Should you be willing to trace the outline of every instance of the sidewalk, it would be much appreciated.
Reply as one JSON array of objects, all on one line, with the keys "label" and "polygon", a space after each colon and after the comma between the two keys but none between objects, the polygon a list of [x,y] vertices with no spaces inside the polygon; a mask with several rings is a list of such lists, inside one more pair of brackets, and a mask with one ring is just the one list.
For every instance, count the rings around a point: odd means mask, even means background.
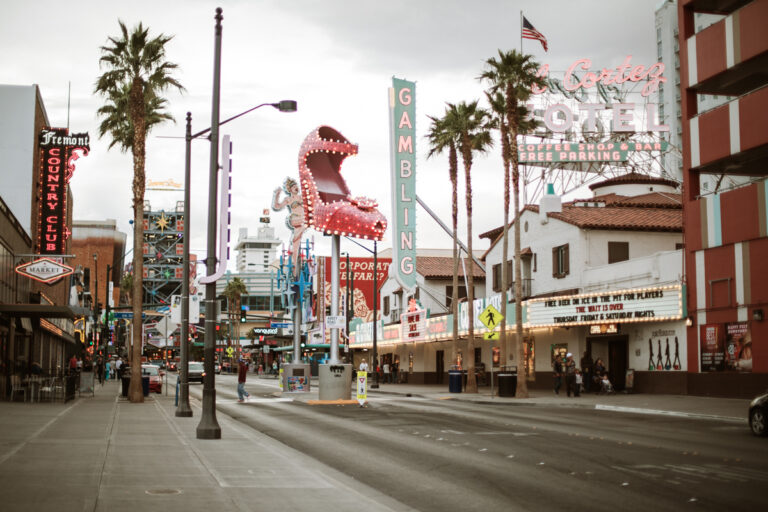
[{"label": "sidewalk", "polygon": [[461,393],[449,393],[447,384],[441,385],[381,384],[379,389],[369,389],[368,397],[394,396],[408,396],[434,399],[453,400],[511,405],[527,405],[561,407],[580,407],[633,413],[670,415],[706,419],[717,419],[743,423],[747,423],[747,413],[750,400],[744,399],[716,398],[685,395],[639,394],[620,394],[600,395],[592,393],[569,398],[563,389],[557,396],[551,390],[529,389],[529,398],[523,399],[508,397],[491,396],[490,387],[482,387],[477,394]]},{"label": "sidewalk", "polygon": [[132,404],[118,397],[118,385],[113,381],[97,387],[95,397],[83,397],[67,404],[0,402],[0,504],[3,511],[67,511],[100,510],[112,512],[143,510],[181,511],[196,510],[313,510],[322,502],[324,509],[344,511],[403,509],[398,503],[338,472],[218,412],[217,418],[222,430],[222,440],[198,440],[195,433],[202,414],[193,402],[193,418],[176,418],[173,396],[152,395],[142,404]]}]

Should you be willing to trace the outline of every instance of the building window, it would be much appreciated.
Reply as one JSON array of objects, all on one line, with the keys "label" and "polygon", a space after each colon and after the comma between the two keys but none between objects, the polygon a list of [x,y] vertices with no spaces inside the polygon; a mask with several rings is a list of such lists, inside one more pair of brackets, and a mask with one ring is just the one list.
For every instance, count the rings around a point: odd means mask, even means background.
[{"label": "building window", "polygon": [[385,296],[384,298],[383,296],[383,315],[389,315],[390,313],[390,298],[389,296]]},{"label": "building window", "polygon": [[684,249],[684,243],[676,243],[675,246],[675,250],[679,250]]},{"label": "building window", "polygon": [[[502,276],[501,267],[501,263],[493,265],[492,271],[492,277],[493,291],[497,292],[501,291]],[[514,261],[510,259],[507,263],[507,277],[508,287],[513,285],[514,281]]]},{"label": "building window", "polygon": [[537,271],[537,254],[535,253],[533,253],[533,258],[532,271],[535,272]]},{"label": "building window", "polygon": [[[449,285],[450,286],[446,286],[446,306],[449,310],[452,304],[453,286]],[[457,298],[459,302],[463,299],[467,297],[467,290],[466,286],[461,286],[461,284],[458,288],[458,296]]]},{"label": "building window", "polygon": [[614,242],[608,241],[608,263],[610,264],[618,262],[625,261],[629,259],[629,242]]},{"label": "building window", "polygon": [[553,259],[552,261],[553,277],[558,278],[563,278],[569,274],[569,244],[565,244],[552,249],[552,255]]}]

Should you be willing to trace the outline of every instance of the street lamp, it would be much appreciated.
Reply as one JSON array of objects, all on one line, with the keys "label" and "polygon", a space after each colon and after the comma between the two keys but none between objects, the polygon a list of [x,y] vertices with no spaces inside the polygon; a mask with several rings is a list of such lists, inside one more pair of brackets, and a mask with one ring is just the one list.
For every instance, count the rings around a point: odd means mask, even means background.
[{"label": "street lamp", "polygon": [[[189,254],[188,250],[189,216],[190,150],[191,140],[210,132],[209,190],[208,229],[206,265],[207,275],[213,275],[215,271],[217,188],[219,130],[220,126],[268,104],[282,112],[295,112],[298,104],[292,100],[284,100],[277,103],[263,103],[221,122],[219,118],[221,64],[222,8],[216,8],[214,66],[211,127],[191,136],[191,113],[187,115],[188,124],[186,140],[185,195],[185,224],[184,269],[187,275],[183,283],[186,287],[186,293],[182,290],[182,327],[189,322],[188,298],[188,278]],[[205,284],[205,325],[203,403],[201,420],[197,427],[196,434],[198,439],[220,439],[221,430],[217,422],[215,412],[215,377],[214,368],[215,346],[215,281]],[[184,358],[181,388],[186,392],[186,406],[188,409],[188,384],[186,342],[185,331],[182,331]]]}]

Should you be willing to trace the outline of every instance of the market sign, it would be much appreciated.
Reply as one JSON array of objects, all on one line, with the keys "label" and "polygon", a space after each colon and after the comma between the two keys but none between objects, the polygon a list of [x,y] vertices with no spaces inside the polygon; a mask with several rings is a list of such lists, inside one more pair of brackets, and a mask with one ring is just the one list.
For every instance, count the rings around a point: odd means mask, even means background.
[{"label": "market sign", "polygon": [[682,288],[679,284],[672,286],[632,289],[578,295],[562,296],[529,300],[527,306],[527,327],[552,327],[599,324],[603,323],[654,322],[682,319],[683,315],[683,305]]},{"label": "market sign", "polygon": [[416,116],[415,105],[415,83],[393,78],[393,86],[389,91],[391,153],[392,213],[394,219],[393,248],[393,275],[398,283],[404,288],[412,291],[416,285],[416,227],[415,223],[416,203],[416,192],[415,169],[416,160],[415,145],[416,140],[415,123]]},{"label": "market sign", "polygon": [[75,168],[74,162],[80,157],[75,151],[82,151],[85,156],[89,151],[89,133],[70,134],[67,128],[47,128],[40,131],[39,146],[41,152],[39,180],[38,240],[37,245],[41,254],[65,254],[66,240],[70,233],[66,223],[68,214],[67,197],[67,186]]},{"label": "market sign", "polygon": [[14,270],[18,273],[43,283],[52,283],[65,276],[73,273],[73,268],[48,258],[41,258],[31,262],[18,265]]},{"label": "market sign", "polygon": [[651,143],[645,142],[626,142],[610,141],[599,143],[559,143],[519,144],[518,149],[519,162],[534,163],[559,162],[595,162],[600,161],[623,162],[628,160],[631,152],[638,152],[667,151],[669,142],[662,140]]}]

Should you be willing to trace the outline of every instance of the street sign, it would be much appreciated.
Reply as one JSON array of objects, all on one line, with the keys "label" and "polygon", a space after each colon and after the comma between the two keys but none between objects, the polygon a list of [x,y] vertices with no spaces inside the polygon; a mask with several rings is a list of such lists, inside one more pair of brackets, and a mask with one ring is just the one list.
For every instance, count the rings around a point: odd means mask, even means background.
[{"label": "street sign", "polygon": [[34,261],[16,266],[15,271],[20,274],[43,283],[50,283],[74,272],[74,268],[44,257]]},{"label": "street sign", "polygon": [[357,371],[356,385],[357,393],[356,398],[361,407],[367,400],[367,371]]},{"label": "street sign", "polygon": [[230,346],[226,349],[227,356],[231,358],[234,354],[234,348]]},{"label": "street sign", "polygon": [[501,314],[493,305],[489,304],[485,310],[479,315],[479,319],[489,330],[493,330],[504,318]]},{"label": "street sign", "polygon": [[270,326],[274,328],[290,328],[294,325],[293,324],[292,322],[271,322]]},{"label": "street sign", "polygon": [[[133,312],[114,312],[113,314],[115,319],[132,319],[133,317]],[[142,312],[142,319],[146,319],[146,314]]]},{"label": "street sign", "polygon": [[346,318],[344,315],[340,315],[334,316],[329,315],[325,317],[326,329],[345,329],[346,325]]},{"label": "street sign", "polygon": [[500,338],[500,333],[497,331],[492,331],[484,333],[483,338],[485,340],[499,340]]}]

